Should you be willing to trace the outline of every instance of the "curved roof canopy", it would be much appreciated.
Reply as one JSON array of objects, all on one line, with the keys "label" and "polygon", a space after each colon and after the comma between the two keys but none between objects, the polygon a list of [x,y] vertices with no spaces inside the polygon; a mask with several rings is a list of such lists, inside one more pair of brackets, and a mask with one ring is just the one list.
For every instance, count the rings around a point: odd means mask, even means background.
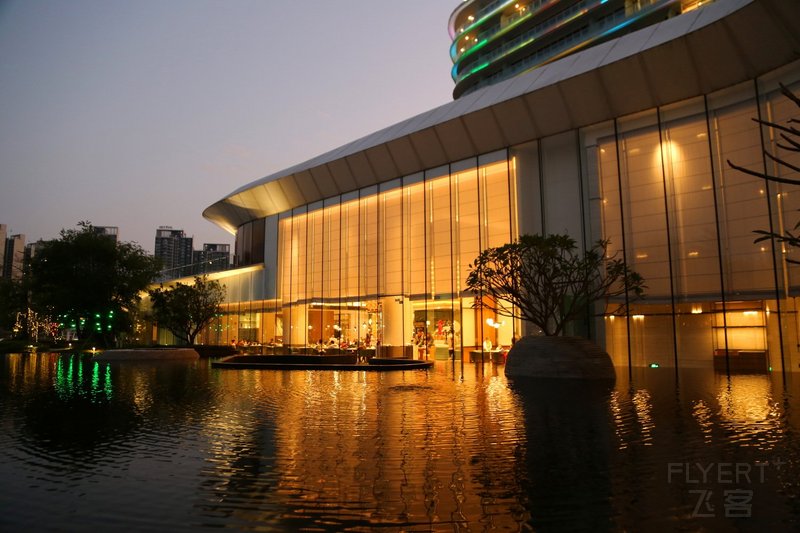
[{"label": "curved roof canopy", "polygon": [[204,210],[203,216],[232,233],[243,223],[374,184],[528,141],[708,93],[752,79],[800,59],[800,3],[796,0],[719,0],[714,3],[575,54],[535,70],[478,91],[371,134],[309,160],[242,186]]}]

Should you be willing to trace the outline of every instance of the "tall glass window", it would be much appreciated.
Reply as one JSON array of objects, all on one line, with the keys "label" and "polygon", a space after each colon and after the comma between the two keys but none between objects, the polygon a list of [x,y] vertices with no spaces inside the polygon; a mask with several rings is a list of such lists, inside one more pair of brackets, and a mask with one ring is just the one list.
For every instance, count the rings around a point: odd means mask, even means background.
[{"label": "tall glass window", "polygon": [[[457,166],[456,172],[445,166],[357,192],[295,210],[279,218],[278,294],[282,303],[281,321],[284,343],[297,350],[351,350],[388,357],[462,358],[462,351],[481,350],[485,336],[490,338],[494,346],[510,344],[514,323],[474,311],[474,295],[465,292],[469,266],[484,246],[499,246],[512,240],[508,164],[504,154],[491,157],[485,165],[475,165],[475,160]],[[260,314],[250,312],[247,321],[260,320]]]},{"label": "tall glass window", "polygon": [[407,334],[410,338],[410,332],[406,332],[405,301],[403,294],[403,193],[400,180],[395,180],[381,186],[379,201],[379,228],[380,266],[379,279],[380,305],[382,312],[380,324],[378,354],[383,357],[410,357],[412,352],[406,354],[404,349]]}]

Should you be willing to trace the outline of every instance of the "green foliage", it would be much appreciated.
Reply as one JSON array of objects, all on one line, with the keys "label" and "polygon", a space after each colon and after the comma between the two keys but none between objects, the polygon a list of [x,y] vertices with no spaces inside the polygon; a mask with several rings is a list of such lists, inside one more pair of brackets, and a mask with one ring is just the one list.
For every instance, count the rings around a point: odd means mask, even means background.
[{"label": "green foliage", "polygon": [[483,251],[470,267],[466,283],[468,289],[483,297],[476,297],[474,307],[492,310],[499,315],[526,320],[539,327],[545,335],[561,335],[568,322],[581,316],[592,302],[618,300],[619,310],[629,301],[641,297],[646,287],[641,276],[628,268],[622,260],[606,257],[608,241],[599,241],[582,255],[578,253],[576,242],[567,235],[522,235],[518,241]]},{"label": "green foliage", "polygon": [[97,233],[89,222],[80,222],[76,230],[62,230],[60,238],[45,242],[30,263],[30,282],[32,305],[37,312],[54,317],[65,329],[74,326],[81,340],[95,339],[99,346],[111,346],[116,335],[132,330],[132,316],[141,300],[140,295],[156,277],[160,269],[160,261],[148,255],[135,243],[119,243],[105,235]]},{"label": "green foliage", "polygon": [[158,288],[149,291],[152,304],[152,311],[153,317],[160,327],[164,327],[170,331],[185,344],[194,345],[197,334],[220,312],[220,304],[225,300],[225,287],[215,280],[210,280],[204,276],[194,278],[194,284],[188,285],[178,282],[170,289]]},{"label": "green foliage", "polygon": [[[781,140],[776,141],[776,146],[785,152],[800,154],[800,129],[793,125],[800,123],[797,118],[788,119],[787,126],[759,119],[752,119],[763,126],[772,128],[778,133]],[[799,221],[792,230],[785,230],[783,234],[777,232],[764,230],[755,230],[754,233],[761,235],[754,242],[759,242],[774,239],[791,247],[800,247],[800,236],[796,233],[800,226]],[[742,172],[765,180],[769,182],[781,183],[791,185],[800,185],[800,180],[774,176],[764,172],[755,171],[733,164],[729,159],[727,162],[730,167]],[[763,150],[765,160],[774,162],[777,168],[782,168],[789,172],[800,173],[800,167],[789,162],[784,158],[772,155],[769,151]],[[795,95],[782,84],[780,84],[782,94],[791,101],[800,109],[800,98]],[[786,258],[788,263],[800,264],[799,260]]]}]

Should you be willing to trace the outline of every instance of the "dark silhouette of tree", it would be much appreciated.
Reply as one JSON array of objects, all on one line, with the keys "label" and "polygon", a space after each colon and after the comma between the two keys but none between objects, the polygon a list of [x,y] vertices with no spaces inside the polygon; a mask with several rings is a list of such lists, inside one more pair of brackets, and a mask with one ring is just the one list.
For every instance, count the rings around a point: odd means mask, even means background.
[{"label": "dark silhouette of tree", "polygon": [[[13,331],[17,321],[18,313],[24,313],[28,306],[27,291],[24,280],[15,280],[8,278],[0,277],[0,337],[5,337]],[[22,328],[19,333],[23,334],[27,332],[27,328]]]},{"label": "dark silhouette of tree", "polygon": [[152,304],[152,316],[159,326],[167,329],[173,333],[176,338],[189,345],[194,345],[196,336],[220,311],[220,304],[225,300],[225,287],[215,280],[209,280],[206,276],[194,278],[194,284],[189,285],[178,282],[172,287],[164,290],[163,286],[149,291]]},{"label": "dark silhouette of tree", "polygon": [[[794,124],[800,124],[800,120],[792,118],[787,121],[787,126],[765,120],[753,118],[758,124],[772,128],[778,132],[782,141],[776,143],[777,148],[789,152],[800,153],[800,130]],[[793,247],[800,247],[800,236],[796,233],[800,226],[799,221],[792,230],[786,230],[782,233],[764,230],[756,230],[753,232],[761,236],[754,241],[756,242],[773,239]],[[735,164],[727,160],[728,165],[732,168],[747,174],[767,181],[792,185],[800,185],[800,180],[778,177],[765,172],[754,171]],[[800,173],[800,167],[789,163],[785,158],[776,156],[763,149],[763,154],[766,160],[772,161],[781,167]],[[793,102],[800,109],[800,99],[781,83],[780,86],[782,94]],[[800,261],[787,258],[787,262],[800,264]]]},{"label": "dark silhouette of tree", "polygon": [[78,229],[62,230],[58,239],[43,242],[30,263],[30,284],[31,306],[38,313],[51,316],[66,328],[74,327],[80,340],[95,341],[97,345],[107,347],[116,344],[117,334],[131,332],[134,315],[141,299],[140,295],[156,277],[161,267],[160,261],[147,254],[135,243],[116,242],[112,237],[95,232],[90,222],[83,221],[78,224]]},{"label": "dark silhouette of tree", "polygon": [[499,315],[525,320],[539,327],[545,335],[561,335],[568,322],[577,318],[587,311],[589,305],[598,300],[605,300],[607,305],[613,301],[620,302],[614,313],[621,311],[628,302],[643,296],[646,287],[641,276],[626,266],[623,260],[606,257],[608,240],[601,240],[583,254],[579,254],[575,240],[565,235],[523,235],[515,242],[483,251],[470,267],[466,283],[468,289],[485,297],[476,297],[474,307],[493,311]]}]

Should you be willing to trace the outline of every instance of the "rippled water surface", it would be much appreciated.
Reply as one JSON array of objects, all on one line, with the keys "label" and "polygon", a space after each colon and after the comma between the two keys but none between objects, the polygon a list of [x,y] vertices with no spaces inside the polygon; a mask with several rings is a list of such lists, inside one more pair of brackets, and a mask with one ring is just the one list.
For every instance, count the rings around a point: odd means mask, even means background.
[{"label": "rippled water surface", "polygon": [[800,376],[721,375],[710,372],[649,369],[630,378],[624,370],[614,387],[508,381],[495,367],[438,363],[432,371],[364,372],[231,370],[211,368],[210,361],[108,364],[77,354],[0,355],[0,530],[127,531],[183,531],[207,528],[268,531],[559,531],[570,530],[613,531],[787,531],[800,529],[800,399]]}]

